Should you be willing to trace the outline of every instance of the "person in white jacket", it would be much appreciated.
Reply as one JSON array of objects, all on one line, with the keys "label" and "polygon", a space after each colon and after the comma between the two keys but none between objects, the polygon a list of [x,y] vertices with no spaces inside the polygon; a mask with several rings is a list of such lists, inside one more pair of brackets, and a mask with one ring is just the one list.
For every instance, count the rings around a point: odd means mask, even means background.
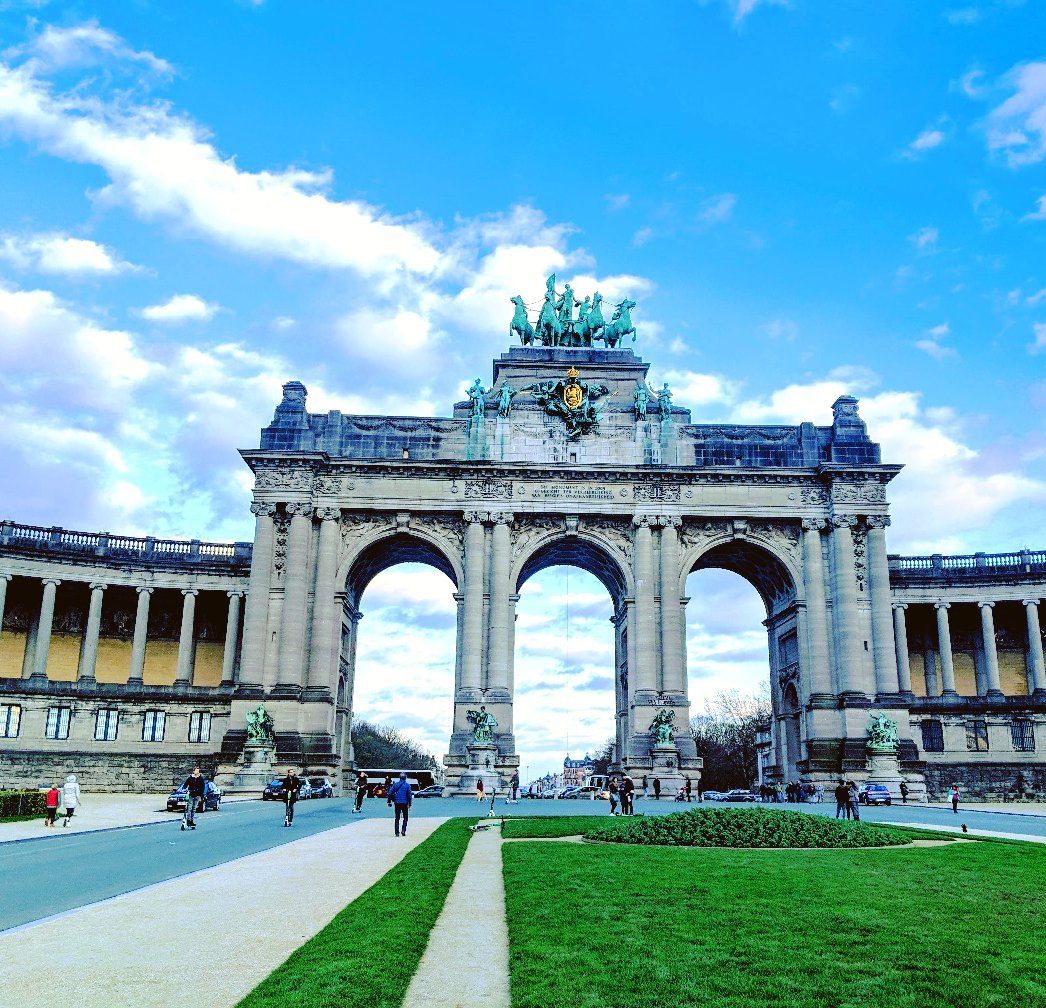
[{"label": "person in white jacket", "polygon": [[62,789],[62,805],[65,809],[66,816],[63,822],[63,827],[67,827],[81,801],[81,797],[80,788],[76,780],[76,774],[69,774],[67,777]]}]

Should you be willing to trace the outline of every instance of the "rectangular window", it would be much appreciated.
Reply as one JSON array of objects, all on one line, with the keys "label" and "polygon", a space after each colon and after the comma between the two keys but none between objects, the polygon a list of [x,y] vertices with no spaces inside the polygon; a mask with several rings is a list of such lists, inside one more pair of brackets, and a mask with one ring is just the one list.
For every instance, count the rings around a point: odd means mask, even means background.
[{"label": "rectangular window", "polygon": [[165,734],[165,712],[160,710],[146,710],[144,714],[143,721],[142,740],[148,742],[163,742]]},{"label": "rectangular window", "polygon": [[988,742],[987,725],[986,721],[980,720],[975,720],[966,722],[966,731],[967,749],[971,751],[984,751],[988,750]]},{"label": "rectangular window", "polygon": [[21,706],[17,705],[6,704],[0,706],[0,737],[13,738],[18,737],[20,728]]},{"label": "rectangular window", "polygon": [[119,711],[115,709],[99,709],[96,714],[96,720],[94,738],[99,741],[113,741],[117,739],[119,718]]},{"label": "rectangular window", "polygon": [[50,707],[47,712],[47,717],[45,729],[45,738],[50,739],[64,740],[69,738],[71,714],[71,707]]},{"label": "rectangular window", "polygon": [[209,742],[210,730],[211,714],[206,711],[198,711],[190,713],[188,737],[188,742]]},{"label": "rectangular window", "polygon": [[944,752],[943,726],[941,722],[937,720],[925,720],[921,722],[922,738],[922,747],[925,752]]},{"label": "rectangular window", "polygon": [[1012,746],[1015,751],[1035,751],[1035,741],[1032,721],[1018,719],[1011,722],[1011,730]]}]

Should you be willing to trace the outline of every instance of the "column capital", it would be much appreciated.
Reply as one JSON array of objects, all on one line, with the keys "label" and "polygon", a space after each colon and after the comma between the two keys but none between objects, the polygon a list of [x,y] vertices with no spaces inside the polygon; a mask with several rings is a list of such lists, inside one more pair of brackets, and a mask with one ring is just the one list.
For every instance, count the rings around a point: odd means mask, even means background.
[{"label": "column capital", "polygon": [[858,522],[857,516],[853,515],[832,515],[829,520],[832,527],[838,529],[843,528],[847,528],[851,530],[855,528]]},{"label": "column capital", "polygon": [[103,582],[91,582],[89,585],[91,591],[104,591],[108,586],[108,584]]},{"label": "column capital", "polygon": [[499,513],[490,513],[490,519],[494,525],[510,525],[514,520],[514,513],[501,512]]},{"label": "column capital", "polygon": [[470,524],[479,524],[484,523],[490,520],[490,516],[488,512],[482,511],[474,511],[471,510],[462,512],[465,521]]},{"label": "column capital", "polygon": [[9,582],[12,580],[13,575],[6,573],[0,573],[0,581]]},{"label": "column capital", "polygon": [[62,583],[61,579],[51,578],[43,578],[40,582],[44,585],[52,585],[56,587]]},{"label": "column capital", "polygon": [[250,506],[250,510],[255,516],[273,518],[276,513],[276,504],[269,502],[255,501]]},{"label": "column capital", "polygon": [[867,516],[865,519],[866,526],[870,529],[885,529],[891,525],[891,520],[889,516]]},{"label": "column capital", "polygon": [[1027,607],[1036,606],[1039,604],[1040,599],[1031,598],[1021,599],[1021,604]]},{"label": "column capital", "polygon": [[632,519],[632,524],[638,528],[649,527],[656,525],[657,521],[656,516],[648,515],[635,515]]},{"label": "column capital", "polygon": [[305,502],[290,502],[285,505],[287,514],[293,517],[311,517],[313,509],[311,503]]},{"label": "column capital", "polygon": [[906,603],[900,602],[891,603],[894,610],[906,610],[910,604]]},{"label": "column capital", "polygon": [[802,520],[802,527],[804,531],[815,531],[819,532],[823,530],[827,527],[828,523],[825,519],[815,518],[806,518]]},{"label": "column capital", "polygon": [[139,595],[143,594],[150,595],[155,591],[154,587],[148,586],[136,586],[136,591]]},{"label": "column capital", "polygon": [[242,599],[246,594],[246,590],[239,589],[237,590],[230,590],[226,592],[227,597],[232,598],[237,597]]},{"label": "column capital", "polygon": [[315,510],[315,517],[321,521],[338,521],[341,517],[341,509],[332,507],[322,507]]},{"label": "column capital", "polygon": [[944,601],[938,601],[933,603],[935,609],[940,610],[946,610],[951,607],[951,603]]},{"label": "column capital", "polygon": [[982,609],[989,608],[993,608],[996,602],[992,601],[978,601],[977,603],[978,607]]},{"label": "column capital", "polygon": [[195,596],[199,594],[199,589],[195,588],[190,588],[186,589],[182,589],[180,590],[183,596]]}]

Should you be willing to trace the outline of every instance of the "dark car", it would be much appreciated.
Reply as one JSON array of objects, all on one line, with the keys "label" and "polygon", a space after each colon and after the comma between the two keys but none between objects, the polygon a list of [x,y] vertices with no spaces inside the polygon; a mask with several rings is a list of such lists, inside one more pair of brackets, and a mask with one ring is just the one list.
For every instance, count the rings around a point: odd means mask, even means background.
[{"label": "dark car", "polygon": [[731,789],[723,795],[721,801],[732,802],[754,802],[758,799],[748,790],[742,789]]},{"label": "dark car", "polygon": [[[213,782],[208,780],[204,785],[204,795],[198,806],[197,811],[212,810],[219,810],[222,798],[222,792]],[[167,800],[166,807],[168,811],[184,811],[188,795],[184,784],[171,793]]]},{"label": "dark car", "polygon": [[[272,800],[285,801],[285,794],[282,778],[271,780],[269,784],[263,789],[262,796],[262,800]],[[298,800],[304,800],[313,797],[312,790],[308,780],[301,778],[301,787],[298,793]]]},{"label": "dark car", "polygon": [[866,805],[877,805],[882,804],[890,807],[892,802],[892,798],[888,788],[884,785],[870,783],[861,788],[859,792],[859,802]]},{"label": "dark car", "polygon": [[316,777],[307,779],[310,791],[309,798],[333,798],[334,794],[334,785],[330,778],[326,777]]},{"label": "dark car", "polygon": [[442,797],[444,789],[441,785],[434,784],[423,788],[414,793],[414,798],[433,797]]}]

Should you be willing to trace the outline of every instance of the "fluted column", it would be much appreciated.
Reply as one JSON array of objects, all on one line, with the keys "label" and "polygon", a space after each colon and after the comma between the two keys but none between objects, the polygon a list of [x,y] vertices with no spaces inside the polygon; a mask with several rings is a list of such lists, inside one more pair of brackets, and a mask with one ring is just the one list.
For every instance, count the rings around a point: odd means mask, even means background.
[{"label": "fluted column", "polygon": [[836,515],[831,518],[832,528],[831,537],[833,580],[833,609],[838,647],[840,691],[844,693],[865,693],[861,672],[861,651],[859,643],[860,635],[856,602],[856,577],[854,555],[854,543],[852,530],[856,523],[856,517],[847,515]]},{"label": "fluted column", "polygon": [[867,551],[872,637],[872,647],[876,692],[878,696],[895,693],[899,690],[899,668],[892,617],[888,560],[885,529],[891,524],[887,516],[871,516],[866,519],[867,533]]},{"label": "fluted column", "polygon": [[935,605],[937,620],[939,653],[940,657],[942,696],[951,697],[956,697],[953,657],[951,644],[948,611],[950,604],[946,602],[937,602]]},{"label": "fluted column", "polygon": [[462,651],[461,676],[463,688],[478,690],[482,685],[483,623],[483,607],[485,560],[485,532],[483,523],[488,517],[485,512],[468,511],[463,514],[467,524],[465,548],[464,639],[458,643]]},{"label": "fluted column", "polygon": [[308,550],[312,524],[312,505],[302,502],[291,502],[285,507],[290,520],[287,542],[286,570],[280,626],[277,689],[298,689],[303,687],[306,607],[308,584]]},{"label": "fluted column", "polygon": [[232,685],[236,678],[236,653],[239,640],[239,626],[240,608],[244,593],[240,591],[227,591],[228,600],[227,619],[223,657],[221,685],[226,686]]},{"label": "fluted column", "polygon": [[896,657],[898,673],[898,683],[901,693],[912,694],[910,667],[910,657],[907,638],[906,615],[907,604],[898,603],[893,605],[893,613]]},{"label": "fluted column", "polygon": [[8,584],[12,578],[12,574],[0,573],[0,635],[2,635],[3,620],[5,611],[6,597],[7,588]]},{"label": "fluted column", "polygon": [[340,611],[336,609],[335,597],[337,585],[337,564],[340,541],[340,526],[341,512],[339,508],[325,507],[316,509],[315,516],[320,521],[316,581],[313,605],[312,637],[307,685],[315,689],[328,689],[335,692],[337,680],[337,668],[335,658],[335,625],[340,619]]},{"label": "fluted column", "polygon": [[198,589],[182,589],[183,599],[183,606],[178,648],[176,680],[174,685],[185,687],[190,686],[192,682],[195,644],[195,628],[194,624],[195,600],[198,593]]},{"label": "fluted column", "polygon": [[248,588],[244,612],[243,645],[241,649],[239,686],[260,688],[263,682],[267,648],[269,601],[274,549],[276,504],[267,502],[253,502],[250,511],[257,517]]},{"label": "fluted column", "polygon": [[154,589],[150,587],[137,587],[138,594],[135,623],[132,642],[130,670],[128,681],[128,685],[142,685],[143,677],[147,643],[149,614],[151,595]]},{"label": "fluted column", "polygon": [[510,660],[510,599],[512,592],[509,582],[511,553],[510,526],[515,517],[510,513],[495,513],[490,516],[493,522],[491,567],[489,639],[486,687],[498,689],[508,689]]},{"label": "fluted column", "polygon": [[827,522],[820,519],[804,519],[802,524],[803,530],[803,572],[806,603],[807,641],[807,663],[810,680],[811,695],[827,696],[833,694],[830,668],[823,558],[821,539],[822,530],[827,526]]},{"label": "fluted column", "polygon": [[681,646],[681,613],[679,588],[678,529],[681,525],[681,518],[673,516],[663,516],[658,519],[661,527],[660,536],[661,653],[662,657],[660,690],[685,693],[683,656]]},{"label": "fluted column", "polygon": [[923,671],[926,697],[940,696],[940,684],[938,674],[938,667],[937,652],[928,636],[924,644],[923,657]]},{"label": "fluted column", "polygon": [[987,686],[986,695],[994,700],[1002,697],[999,667],[993,615],[994,602],[982,601],[978,603],[980,609],[982,641],[985,658]]},{"label": "fluted column", "polygon": [[78,682],[91,682],[95,680],[95,676],[104,594],[106,583],[92,583],[90,587],[91,593],[86,627],[83,642],[83,647],[78,675]]},{"label": "fluted column", "polygon": [[1025,607],[1028,638],[1028,651],[1029,693],[1046,690],[1046,666],[1038,612],[1038,599],[1026,599],[1021,602]]},{"label": "fluted column", "polygon": [[31,679],[37,680],[46,679],[48,655],[52,631],[57,586],[62,582],[56,579],[44,579],[42,583],[43,587],[35,652]]},{"label": "fluted column", "polygon": [[655,520],[646,514],[633,517],[635,529],[634,558],[636,592],[633,612],[635,617],[636,661],[634,672],[634,690],[657,690],[656,671],[653,652],[655,637],[655,628],[653,598],[653,571],[651,523]]}]

